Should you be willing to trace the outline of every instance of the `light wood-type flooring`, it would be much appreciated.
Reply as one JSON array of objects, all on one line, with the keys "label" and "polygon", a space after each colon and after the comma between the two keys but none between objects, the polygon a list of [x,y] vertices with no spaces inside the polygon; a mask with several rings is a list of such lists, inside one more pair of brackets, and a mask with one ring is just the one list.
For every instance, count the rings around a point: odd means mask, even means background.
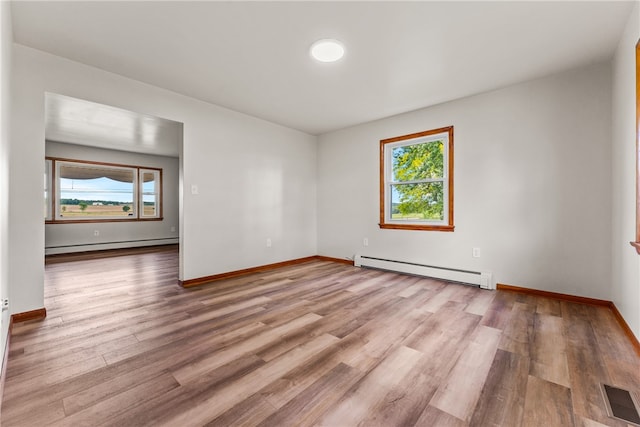
[{"label": "light wood-type flooring", "polygon": [[173,247],[104,258],[61,257],[46,265],[45,301],[48,315],[45,320],[14,324],[1,417],[3,427],[18,426],[315,426],[627,426],[624,422],[608,418],[599,383],[640,391],[640,361],[609,309],[502,291],[490,291],[429,279],[359,268],[327,261],[313,261],[188,289],[177,285],[177,251]]}]

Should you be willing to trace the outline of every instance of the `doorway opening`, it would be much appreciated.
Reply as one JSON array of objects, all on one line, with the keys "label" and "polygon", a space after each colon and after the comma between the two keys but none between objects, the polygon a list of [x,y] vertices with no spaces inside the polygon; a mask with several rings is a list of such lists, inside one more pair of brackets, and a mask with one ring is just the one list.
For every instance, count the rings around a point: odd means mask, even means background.
[{"label": "doorway opening", "polygon": [[152,253],[162,247],[179,247],[182,224],[182,204],[180,188],[182,169],[183,123],[151,115],[53,93],[45,93],[44,219],[45,223],[45,256],[50,259],[93,257],[148,250]]}]

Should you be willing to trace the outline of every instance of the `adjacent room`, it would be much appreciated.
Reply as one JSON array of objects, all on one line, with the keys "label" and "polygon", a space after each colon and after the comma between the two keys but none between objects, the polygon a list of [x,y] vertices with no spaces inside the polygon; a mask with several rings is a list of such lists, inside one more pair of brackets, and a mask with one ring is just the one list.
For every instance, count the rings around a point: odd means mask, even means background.
[{"label": "adjacent room", "polygon": [[292,425],[353,426],[640,426],[640,183],[637,120],[640,115],[640,6],[637,1],[358,2],[4,1],[0,2],[2,61],[0,72],[0,348],[2,356],[0,421],[6,426],[67,425],[169,426]]},{"label": "adjacent room", "polygon": [[172,121],[56,94],[46,93],[45,101],[45,255],[171,244],[178,244],[179,159],[182,143],[182,124]]}]

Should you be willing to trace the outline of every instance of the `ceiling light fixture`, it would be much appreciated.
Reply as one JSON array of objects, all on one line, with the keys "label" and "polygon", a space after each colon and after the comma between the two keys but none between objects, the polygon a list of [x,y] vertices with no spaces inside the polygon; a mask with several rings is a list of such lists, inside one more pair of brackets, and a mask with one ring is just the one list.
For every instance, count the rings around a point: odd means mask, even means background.
[{"label": "ceiling light fixture", "polygon": [[333,62],[337,61],[343,57],[345,52],[344,45],[337,40],[331,39],[323,39],[317,41],[311,45],[310,50],[312,57],[321,62]]}]

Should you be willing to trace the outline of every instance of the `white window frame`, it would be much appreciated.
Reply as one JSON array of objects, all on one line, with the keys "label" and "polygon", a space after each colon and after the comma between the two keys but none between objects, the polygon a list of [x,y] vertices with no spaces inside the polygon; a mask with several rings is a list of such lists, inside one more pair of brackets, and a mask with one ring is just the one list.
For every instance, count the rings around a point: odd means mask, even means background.
[{"label": "white window frame", "polygon": [[[381,228],[445,231],[454,231],[453,220],[453,126],[423,132],[387,139],[381,141],[381,190],[380,223]],[[419,219],[392,219],[392,189],[394,185],[417,184],[418,183],[442,182],[443,190],[443,220]],[[395,148],[435,142],[436,141],[443,141],[443,176],[439,178],[424,179],[412,181],[393,181],[393,160],[392,155]]]}]

